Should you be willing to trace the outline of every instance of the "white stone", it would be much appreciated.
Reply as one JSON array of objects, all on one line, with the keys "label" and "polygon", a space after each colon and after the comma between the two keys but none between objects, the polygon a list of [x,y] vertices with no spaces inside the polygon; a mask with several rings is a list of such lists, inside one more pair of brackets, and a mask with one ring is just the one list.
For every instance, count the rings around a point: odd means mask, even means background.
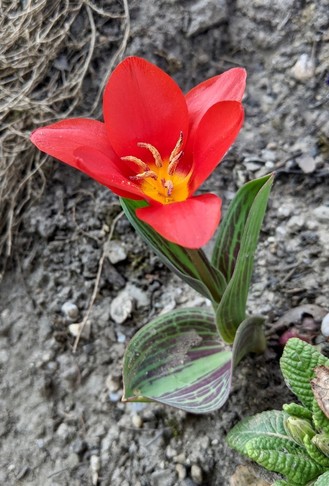
[{"label": "white stone", "polygon": [[314,172],[314,171],[316,167],[315,159],[309,155],[306,154],[296,158],[296,161],[298,165],[302,170],[306,174]]},{"label": "white stone", "polygon": [[112,241],[113,240],[106,242],[106,251],[109,259],[112,264],[115,264],[121,261],[124,261],[127,257],[127,252],[122,242],[114,240]]},{"label": "white stone", "polygon": [[62,305],[61,310],[62,312],[65,316],[66,317],[71,320],[75,320],[78,317],[79,313],[78,307],[72,302],[68,301]]},{"label": "white stone", "polygon": [[176,464],[175,468],[177,473],[178,479],[183,480],[186,478],[186,468],[181,464]]},{"label": "white stone", "polygon": [[[89,320],[83,325],[82,323],[78,323],[70,324],[68,327],[70,334],[75,337],[79,336],[85,339],[89,339],[91,330],[91,324]],[[81,335],[80,333],[81,330]]]},{"label": "white stone", "polygon": [[306,81],[314,77],[315,71],[315,66],[314,59],[309,56],[308,54],[304,53],[300,55],[300,56],[295,64],[292,69],[292,73],[295,78],[296,79],[300,81]]},{"label": "white stone", "polygon": [[131,314],[133,309],[133,300],[127,291],[124,290],[115,297],[111,303],[110,310],[111,317],[116,323],[121,324],[125,322]]},{"label": "white stone", "polygon": [[138,429],[142,428],[143,424],[143,420],[142,419],[138,414],[134,414],[131,419],[133,427],[138,428]]},{"label": "white stone", "polygon": [[326,314],[322,321],[321,326],[321,332],[325,337],[329,337],[329,313],[327,314]]},{"label": "white stone", "polygon": [[203,480],[203,477],[202,470],[198,465],[194,464],[193,464],[191,468],[191,477],[194,482],[199,485],[201,485]]}]

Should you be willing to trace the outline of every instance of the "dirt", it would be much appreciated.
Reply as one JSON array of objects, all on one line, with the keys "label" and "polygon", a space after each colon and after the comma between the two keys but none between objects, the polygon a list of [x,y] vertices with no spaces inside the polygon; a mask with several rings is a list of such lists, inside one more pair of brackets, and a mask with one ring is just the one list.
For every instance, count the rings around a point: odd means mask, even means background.
[{"label": "dirt", "polygon": [[[329,220],[328,161],[329,146],[328,93],[329,24],[326,1],[213,0],[185,1],[172,0],[130,2],[130,35],[125,55],[136,54],[154,62],[173,76],[185,91],[205,79],[234,66],[244,66],[249,73],[245,100],[246,121],[236,144],[201,190],[214,192],[223,197],[225,208],[243,182],[276,170],[276,178],[257,253],[249,303],[250,310],[267,316],[268,349],[264,355],[246,357],[236,370],[230,399],[220,411],[204,416],[194,416],[156,404],[123,404],[121,369],[124,350],[130,337],[154,316],[180,306],[207,305],[206,301],[170,274],[134,232],[120,210],[116,197],[106,189],[58,162],[49,163],[47,187],[41,199],[25,213],[12,265],[2,279],[0,310],[0,438],[0,484],[47,486],[109,485],[114,486],[161,486],[228,485],[236,467],[245,460],[225,445],[225,434],[242,417],[271,408],[278,408],[291,397],[281,378],[278,362],[280,354],[279,338],[284,329],[275,329],[275,322],[294,307],[313,304],[328,312],[329,266],[328,224]],[[115,18],[97,25],[101,57],[93,60],[94,72],[85,86],[87,102],[100,74],[106,72],[106,36],[115,31]],[[73,353],[74,339],[68,326],[85,318],[92,297],[104,248],[111,249],[111,258],[105,257],[94,304],[88,317],[87,333]],[[320,347],[323,343],[317,317],[311,331],[301,321],[295,322],[295,329],[307,334]],[[116,317],[114,299],[123,294],[128,309],[122,319]],[[110,0],[101,4],[105,10],[118,9],[118,5]]]}]

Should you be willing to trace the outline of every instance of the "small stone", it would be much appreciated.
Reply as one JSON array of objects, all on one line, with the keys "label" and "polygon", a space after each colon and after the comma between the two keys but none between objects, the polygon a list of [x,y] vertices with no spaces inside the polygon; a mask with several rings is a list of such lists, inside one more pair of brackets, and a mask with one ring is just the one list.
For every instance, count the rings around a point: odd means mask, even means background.
[{"label": "small stone", "polygon": [[175,457],[176,455],[177,457],[177,451],[174,449],[169,445],[168,445],[166,449],[166,457],[169,459],[171,459]]},{"label": "small stone", "polygon": [[63,304],[61,308],[62,313],[70,320],[74,320],[78,317],[79,313],[78,307],[73,303],[69,301]]},{"label": "small stone", "polygon": [[324,317],[321,324],[321,332],[323,336],[328,337],[329,337],[329,313],[324,316]]},{"label": "small stone", "polygon": [[92,479],[92,484],[96,486],[97,485],[100,467],[100,460],[99,456],[93,455],[90,458],[90,467]]},{"label": "small stone", "polygon": [[106,247],[105,252],[106,250],[109,259],[112,264],[115,264],[121,261],[124,261],[127,257],[127,253],[126,249],[123,244],[119,241],[113,240],[114,241],[109,241],[106,243]]},{"label": "small stone", "polygon": [[175,467],[177,474],[179,480],[184,480],[186,477],[186,468],[181,464],[176,464],[176,467]]},{"label": "small stone", "polygon": [[322,205],[314,209],[313,212],[314,215],[317,220],[322,223],[328,223],[329,221],[329,206]]},{"label": "small stone", "polygon": [[126,321],[131,314],[133,309],[133,300],[127,291],[123,291],[115,297],[111,303],[110,309],[111,317],[116,323],[121,324]]},{"label": "small stone", "polygon": [[305,174],[311,173],[315,171],[316,166],[315,159],[309,155],[306,154],[296,158],[296,161],[298,165],[302,170]]},{"label": "small stone", "polygon": [[106,380],[106,385],[107,389],[111,392],[116,392],[119,390],[120,386],[120,382],[119,378],[115,377],[111,376],[113,375],[108,375],[107,379]]},{"label": "small stone", "polygon": [[143,420],[142,419],[139,415],[135,414],[134,414],[131,419],[133,427],[138,428],[138,429],[142,428],[143,424]]},{"label": "small stone", "polygon": [[109,400],[114,403],[118,402],[121,398],[122,397],[122,393],[118,392],[110,392],[108,396],[109,396]]},{"label": "small stone", "polygon": [[67,424],[63,422],[63,423],[60,424],[56,432],[56,433],[61,439],[65,440],[69,439],[68,438],[72,433],[72,428],[67,425]]},{"label": "small stone", "polygon": [[70,324],[68,327],[69,331],[72,336],[76,337],[80,335],[80,337],[88,340],[90,337],[91,328],[91,324],[89,320],[84,323],[84,326],[82,323],[78,323]]},{"label": "small stone", "polygon": [[6,365],[9,359],[9,353],[6,349],[2,349],[1,351],[0,349],[0,365],[4,366],[5,365]]},{"label": "small stone", "polygon": [[192,479],[196,484],[201,485],[203,480],[203,475],[202,470],[199,465],[193,464],[191,468],[191,477]]},{"label": "small stone", "polygon": [[292,233],[297,232],[303,227],[305,223],[305,219],[304,215],[295,215],[291,217],[287,223],[287,227]]},{"label": "small stone", "polygon": [[314,77],[315,71],[315,66],[314,59],[309,56],[308,54],[304,53],[303,52],[295,64],[292,69],[292,73],[295,78],[296,79],[303,82],[308,80]]}]

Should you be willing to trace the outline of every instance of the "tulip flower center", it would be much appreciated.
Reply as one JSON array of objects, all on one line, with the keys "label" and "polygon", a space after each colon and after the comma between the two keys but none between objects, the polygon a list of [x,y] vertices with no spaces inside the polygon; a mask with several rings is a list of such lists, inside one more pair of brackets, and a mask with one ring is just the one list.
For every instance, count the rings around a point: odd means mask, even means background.
[{"label": "tulip flower center", "polygon": [[191,174],[183,174],[177,170],[178,165],[183,155],[182,147],[183,143],[183,133],[181,132],[178,140],[169,157],[163,159],[156,147],[148,143],[142,142],[137,143],[138,147],[144,148],[151,152],[153,160],[149,163],[144,162],[143,160],[134,156],[129,156],[121,157],[121,159],[135,164],[142,172],[135,174],[129,178],[140,183],[141,189],[146,196],[163,204],[169,204],[175,202],[183,201],[187,199],[189,194],[188,185]]}]

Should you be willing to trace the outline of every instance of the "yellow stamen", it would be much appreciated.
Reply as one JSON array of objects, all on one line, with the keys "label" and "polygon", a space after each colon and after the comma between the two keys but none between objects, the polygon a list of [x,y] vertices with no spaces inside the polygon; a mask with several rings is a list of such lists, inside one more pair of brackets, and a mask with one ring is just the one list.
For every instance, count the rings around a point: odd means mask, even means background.
[{"label": "yellow stamen", "polygon": [[153,145],[143,142],[136,143],[138,147],[144,148],[150,151],[153,157],[153,161],[146,163],[142,160],[134,156],[130,156],[122,157],[122,160],[133,162],[141,168],[141,173],[130,176],[130,180],[140,181],[140,187],[142,192],[148,197],[163,204],[167,204],[184,201],[189,197],[189,182],[191,175],[191,171],[187,174],[181,171],[176,171],[179,162],[183,155],[182,147],[183,143],[183,134],[181,131],[178,140],[169,157],[162,158],[160,152]]},{"label": "yellow stamen", "polygon": [[149,150],[152,153],[156,167],[161,168],[162,166],[162,159],[160,154],[158,150],[152,145],[148,143],[140,142],[136,144],[139,147],[145,148]]}]

